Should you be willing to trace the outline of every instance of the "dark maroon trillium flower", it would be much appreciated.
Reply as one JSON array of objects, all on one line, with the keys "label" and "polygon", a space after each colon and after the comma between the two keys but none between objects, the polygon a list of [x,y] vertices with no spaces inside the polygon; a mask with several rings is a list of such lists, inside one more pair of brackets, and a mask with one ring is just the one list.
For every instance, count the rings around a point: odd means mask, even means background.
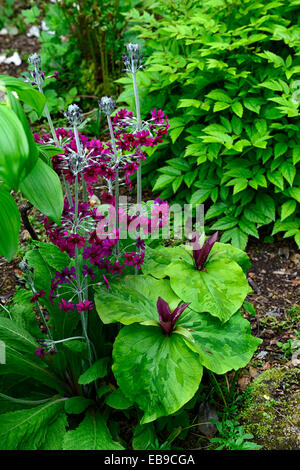
[{"label": "dark maroon trillium flower", "polygon": [[195,236],[193,240],[193,255],[195,262],[197,271],[198,270],[203,270],[209,254],[218,237],[218,231],[206,240],[201,248],[200,249],[199,240],[199,236],[197,232],[195,232]]},{"label": "dark maroon trillium flower", "polygon": [[183,312],[190,304],[190,302],[182,305],[177,306],[173,312],[171,312],[170,308],[168,303],[160,297],[158,297],[157,304],[157,309],[159,316],[160,321],[160,325],[165,334],[169,335],[173,331],[175,323]]}]

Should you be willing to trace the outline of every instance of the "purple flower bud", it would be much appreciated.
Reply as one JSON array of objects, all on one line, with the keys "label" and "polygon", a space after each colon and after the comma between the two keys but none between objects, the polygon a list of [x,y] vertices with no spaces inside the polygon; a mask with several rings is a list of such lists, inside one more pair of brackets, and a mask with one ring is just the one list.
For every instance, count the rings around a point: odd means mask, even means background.
[{"label": "purple flower bud", "polygon": [[204,243],[201,249],[199,243],[199,236],[197,232],[195,232],[195,235],[193,243],[193,255],[197,270],[203,270],[209,254],[218,237],[218,232],[216,232],[204,242]]},{"label": "purple flower bud", "polygon": [[176,322],[185,309],[190,305],[190,303],[186,303],[182,305],[177,306],[171,314],[171,311],[169,305],[165,300],[158,296],[157,305],[157,309],[159,316],[160,321],[160,325],[165,334],[170,335],[174,328]]}]

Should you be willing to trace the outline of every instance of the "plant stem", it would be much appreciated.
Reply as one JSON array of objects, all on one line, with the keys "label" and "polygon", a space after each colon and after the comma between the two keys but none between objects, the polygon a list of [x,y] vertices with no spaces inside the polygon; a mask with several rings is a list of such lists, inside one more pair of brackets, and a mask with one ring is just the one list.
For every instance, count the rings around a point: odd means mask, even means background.
[{"label": "plant stem", "polygon": [[[110,133],[115,161],[116,174],[115,183],[115,203],[116,225],[116,231],[118,231],[119,227],[119,176],[118,159],[118,155],[114,136],[112,124],[110,116],[108,114],[107,119]],[[118,258],[119,254],[119,240],[117,237],[116,251],[116,255]]]},{"label": "plant stem", "polygon": [[[54,127],[53,123],[47,104],[45,104],[44,109],[45,113],[53,139],[57,147],[61,148],[61,146],[57,137]],[[70,186],[68,182],[67,182],[63,173],[62,174],[63,180],[66,191],[68,202],[70,207],[72,207],[72,199],[71,195]],[[39,88],[40,93],[44,94],[43,91],[42,86],[37,87]]]},{"label": "plant stem", "polygon": [[[137,131],[140,132],[141,130],[141,122],[140,105],[136,77],[136,73],[132,73],[133,81],[134,94],[136,107],[137,127]],[[141,167],[142,163],[141,161],[137,170],[137,204],[140,205],[142,200],[142,172]]]},{"label": "plant stem", "polygon": [[[92,355],[91,346],[87,331],[87,325],[88,321],[87,317],[86,312],[82,312],[80,315],[83,333],[88,349],[88,354],[90,366],[92,365]],[[75,270],[76,274],[77,290],[78,297],[80,302],[84,301],[83,300],[80,278],[79,259],[78,247],[76,244],[75,249]]]}]

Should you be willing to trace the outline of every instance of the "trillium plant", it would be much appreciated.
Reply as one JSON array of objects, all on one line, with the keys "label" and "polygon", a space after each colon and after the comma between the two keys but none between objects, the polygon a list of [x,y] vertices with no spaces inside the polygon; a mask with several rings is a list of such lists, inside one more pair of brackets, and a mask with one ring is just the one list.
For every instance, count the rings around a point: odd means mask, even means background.
[{"label": "trillium plant", "polygon": [[[14,79],[6,93],[9,98],[0,107],[7,115],[19,109],[20,126],[36,155],[36,160],[20,190],[44,215],[43,221],[47,242],[33,241],[19,266],[22,273],[22,288],[17,291],[12,302],[0,313],[0,340],[5,346],[5,363],[0,365],[0,448],[4,450],[28,449],[55,450],[121,450],[132,444],[134,449],[146,449],[155,438],[155,421],[181,411],[197,394],[204,369],[220,375],[244,367],[250,360],[260,341],[252,336],[249,322],[243,317],[240,310],[250,289],[244,273],[250,266],[246,253],[230,245],[218,242],[218,232],[205,239],[194,229],[192,243],[166,247],[158,241],[162,229],[170,223],[169,202],[161,200],[142,202],[142,166],[147,156],[146,149],[161,143],[169,128],[168,118],[162,109],[153,109],[148,118],[142,118],[136,77],[145,68],[139,44],[127,44],[123,57],[124,73],[131,75],[136,109],[118,108],[113,97],[100,96],[97,105],[105,119],[107,141],[83,134],[85,121],[83,112],[76,103],[62,111],[66,123],[65,127],[55,129],[43,93],[43,84],[46,79],[39,55],[34,53],[29,59],[30,68],[23,81]],[[49,126],[49,133],[32,135],[25,116],[20,110],[20,100],[27,101],[29,96],[32,107],[40,100]],[[130,420],[137,423],[131,444],[123,440],[115,415],[122,412]],[[131,176],[136,173],[136,204],[129,207],[123,203],[124,196],[132,190]],[[18,189],[21,165],[14,176],[5,173],[10,188]],[[37,180],[41,184],[40,197],[33,191]],[[51,180],[59,185],[50,197]]]}]

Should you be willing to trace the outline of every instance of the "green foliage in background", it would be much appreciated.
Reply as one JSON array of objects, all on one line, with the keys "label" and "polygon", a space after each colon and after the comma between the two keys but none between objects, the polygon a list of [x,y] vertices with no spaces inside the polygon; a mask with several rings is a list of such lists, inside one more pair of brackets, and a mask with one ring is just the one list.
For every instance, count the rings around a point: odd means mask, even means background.
[{"label": "green foliage in background", "polygon": [[[205,203],[206,220],[212,230],[223,230],[222,242],[231,241],[236,247],[245,248],[249,235],[259,238],[258,228],[267,226],[265,232],[284,232],[284,237],[293,237],[300,246],[299,216],[297,219],[297,203],[300,199],[299,176],[296,170],[300,157],[299,142],[299,95],[300,49],[299,0],[278,1],[259,3],[253,0],[220,0],[179,2],[166,0],[159,0],[154,3],[146,2],[147,8],[141,15],[135,8],[127,15],[138,42],[143,43],[148,58],[146,70],[138,78],[142,109],[144,115],[156,106],[165,110],[170,118],[170,142],[162,145],[153,155],[149,154],[144,170],[148,175],[155,191],[161,191],[161,197],[194,204]],[[126,86],[119,100],[132,106],[134,98],[129,78],[125,77],[118,81]]]},{"label": "green foliage in background", "polygon": [[[109,95],[114,91],[113,78],[120,74],[120,70],[123,66],[121,58],[125,42],[123,38],[126,22],[123,13],[137,5],[139,0],[124,1],[116,0],[109,2],[90,0],[79,2],[75,8],[73,0],[64,0],[54,3],[42,1],[29,3],[28,8],[22,10],[22,17],[27,29],[33,25],[40,27],[40,38],[41,48],[40,53],[44,69],[48,73],[59,72],[59,80],[53,79],[48,80],[45,90],[49,112],[58,112],[80,98],[90,103],[101,94]],[[38,121],[38,116],[32,111],[30,117],[32,122]]]}]

